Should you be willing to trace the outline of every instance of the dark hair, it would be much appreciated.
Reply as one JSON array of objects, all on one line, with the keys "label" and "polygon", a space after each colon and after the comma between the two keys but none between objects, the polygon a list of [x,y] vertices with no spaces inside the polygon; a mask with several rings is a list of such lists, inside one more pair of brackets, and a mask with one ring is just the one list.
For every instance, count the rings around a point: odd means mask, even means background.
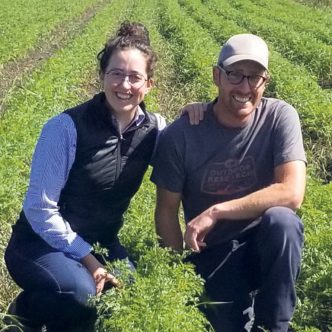
[{"label": "dark hair", "polygon": [[155,64],[157,60],[156,54],[155,54],[150,45],[149,33],[147,29],[144,25],[140,23],[124,21],[121,25],[116,34],[113,38],[109,39],[105,46],[103,50],[98,53],[97,58],[99,61],[99,73],[104,74],[111,58],[115,51],[119,50],[128,49],[137,49],[141,51],[145,56],[147,60],[147,70],[148,78],[153,77]]}]

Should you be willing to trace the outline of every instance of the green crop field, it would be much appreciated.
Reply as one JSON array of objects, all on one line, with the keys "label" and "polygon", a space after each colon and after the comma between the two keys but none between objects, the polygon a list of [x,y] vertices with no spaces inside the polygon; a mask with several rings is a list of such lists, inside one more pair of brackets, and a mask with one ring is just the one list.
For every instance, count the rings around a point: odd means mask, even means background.
[{"label": "green crop field", "polygon": [[[207,101],[215,97],[216,90],[212,82],[212,66],[216,62],[221,44],[234,34],[248,32],[260,35],[268,42],[271,56],[270,69],[272,78],[265,95],[286,100],[298,110],[302,124],[308,161],[307,187],[305,201],[299,213],[305,225],[305,244],[301,275],[297,284],[298,304],[292,323],[292,330],[298,332],[332,332],[332,90],[332,3],[328,0],[148,0],[1,0],[0,14],[0,257],[0,331],[5,327],[1,321],[9,304],[19,291],[7,273],[3,256],[10,234],[11,228],[19,213],[28,183],[31,157],[42,126],[48,118],[91,97],[99,88],[96,54],[101,50],[105,42],[125,19],[144,23],[149,29],[153,46],[159,57],[155,88],[147,99],[148,109],[163,114],[169,123],[178,116],[181,106],[191,101]],[[194,274],[192,266],[182,263],[182,258],[158,247],[153,222],[155,195],[148,173],[141,188],[135,197],[126,216],[125,224],[120,237],[137,261],[136,283],[132,284],[125,282],[123,288],[109,291],[96,301],[99,317],[96,326],[97,331],[189,332],[212,331],[198,309],[203,281]]]}]

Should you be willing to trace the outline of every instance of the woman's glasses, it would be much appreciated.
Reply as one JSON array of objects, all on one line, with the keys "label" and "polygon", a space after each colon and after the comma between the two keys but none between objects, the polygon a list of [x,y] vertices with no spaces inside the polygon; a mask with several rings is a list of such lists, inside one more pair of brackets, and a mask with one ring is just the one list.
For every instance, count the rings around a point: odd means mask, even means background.
[{"label": "woman's glasses", "polygon": [[133,73],[127,74],[120,70],[111,70],[107,72],[106,73],[106,74],[111,84],[118,85],[122,83],[123,81],[127,79],[130,85],[135,88],[138,89],[142,87],[147,80],[142,74],[138,73]]}]

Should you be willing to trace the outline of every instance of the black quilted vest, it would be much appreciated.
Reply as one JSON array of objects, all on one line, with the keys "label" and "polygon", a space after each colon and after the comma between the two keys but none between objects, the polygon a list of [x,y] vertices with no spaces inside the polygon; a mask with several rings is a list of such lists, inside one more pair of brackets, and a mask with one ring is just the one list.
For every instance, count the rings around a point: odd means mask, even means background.
[{"label": "black quilted vest", "polygon": [[[145,121],[137,128],[129,128],[121,137],[110,118],[110,113],[105,104],[105,93],[100,93],[91,100],[74,108],[65,111],[72,119],[75,125],[77,133],[77,143],[75,160],[70,171],[66,184],[61,193],[59,202],[60,212],[64,219],[68,221],[72,229],[80,235],[83,239],[91,244],[98,242],[104,245],[112,243],[116,237],[123,223],[123,214],[127,209],[131,199],[138,189],[149,164],[154,148],[158,131],[156,117],[152,114],[146,112],[144,102],[140,105],[146,115]],[[18,224],[23,222],[27,227],[27,220],[22,212]]]}]

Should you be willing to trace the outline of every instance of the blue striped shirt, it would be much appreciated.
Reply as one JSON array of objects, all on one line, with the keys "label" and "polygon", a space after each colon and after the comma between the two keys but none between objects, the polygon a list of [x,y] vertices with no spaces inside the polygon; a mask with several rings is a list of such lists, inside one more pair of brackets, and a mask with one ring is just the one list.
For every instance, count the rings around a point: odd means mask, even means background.
[{"label": "blue striped shirt", "polygon": [[[44,126],[36,146],[32,161],[29,187],[28,188],[23,206],[23,210],[34,231],[46,241],[49,245],[58,250],[67,253],[76,259],[80,259],[90,253],[92,249],[91,245],[70,228],[70,224],[61,217],[58,204],[61,192],[65,185],[75,158],[77,134],[75,126],[70,116],[65,113],[61,113],[48,121]],[[140,108],[133,122],[123,131],[134,126],[138,126],[144,121],[145,117],[143,112]],[[164,118],[157,114],[158,123],[158,129],[162,130],[166,125]]]}]

